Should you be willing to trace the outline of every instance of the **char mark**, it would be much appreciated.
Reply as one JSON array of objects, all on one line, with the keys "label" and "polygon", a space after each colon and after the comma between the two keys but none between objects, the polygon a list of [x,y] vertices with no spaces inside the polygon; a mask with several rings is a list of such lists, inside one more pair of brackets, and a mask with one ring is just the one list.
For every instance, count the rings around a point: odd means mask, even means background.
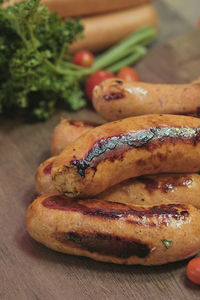
[{"label": "char mark", "polygon": [[184,113],[180,113],[180,115],[184,115],[193,117],[198,118],[200,118],[200,107],[197,107],[196,110]]},{"label": "char mark", "polygon": [[138,225],[154,226],[152,218],[156,217],[160,219],[171,220],[171,219],[180,220],[185,220],[189,214],[185,205],[183,204],[171,204],[154,206],[145,208],[146,207],[137,207],[133,205],[115,202],[111,202],[100,200],[93,199],[85,200],[75,200],[59,195],[54,195],[44,200],[42,204],[46,207],[50,209],[55,209],[67,211],[72,211],[76,212],[93,217],[97,217],[107,219],[111,219],[115,220],[122,219],[126,222],[131,223]]},{"label": "char mark", "polygon": [[142,130],[125,135],[121,134],[118,136],[114,136],[100,139],[99,141],[95,142],[85,158],[81,159],[75,159],[70,162],[71,166],[76,166],[78,174],[84,177],[85,175],[85,171],[89,168],[94,168],[103,160],[110,159],[108,160],[113,161],[116,159],[121,159],[123,153],[133,148],[142,149],[140,148],[145,148],[151,152],[158,144],[162,145],[166,141],[168,140],[172,143],[176,142],[180,142],[189,143],[195,145],[199,142],[200,138],[200,128],[178,127],[166,127],[160,128],[156,127],[151,129]]},{"label": "char mark", "polygon": [[84,120],[69,120],[70,125],[72,125],[78,127],[83,127],[84,125],[87,126],[96,127],[100,125],[100,124],[94,121]]},{"label": "char mark", "polygon": [[123,93],[119,92],[111,92],[113,93],[109,93],[103,96],[103,98],[107,101],[115,100],[122,99],[124,97]]},{"label": "char mark", "polygon": [[115,82],[120,85],[124,84],[122,83],[124,82],[120,80],[116,80]]},{"label": "char mark", "polygon": [[144,185],[145,183],[145,187],[150,194],[156,190],[159,190],[163,192],[163,193],[174,192],[174,189],[177,187],[185,187],[187,188],[192,183],[192,179],[188,176],[181,175],[175,175],[177,176],[165,177],[167,178],[162,178],[140,177],[139,181],[140,180]]},{"label": "char mark", "polygon": [[126,259],[132,256],[136,256],[140,258],[144,258],[148,256],[150,252],[150,249],[148,245],[143,243],[140,241],[132,239],[123,238],[117,235],[105,234],[96,232],[92,233],[82,233],[80,234],[76,232],[56,232],[55,237],[59,242],[80,248],[88,251],[91,253],[97,253],[101,255],[111,256],[119,258],[123,258]]},{"label": "char mark", "polygon": [[43,170],[44,174],[51,174],[51,170],[53,165],[53,162],[52,162],[46,166]]}]

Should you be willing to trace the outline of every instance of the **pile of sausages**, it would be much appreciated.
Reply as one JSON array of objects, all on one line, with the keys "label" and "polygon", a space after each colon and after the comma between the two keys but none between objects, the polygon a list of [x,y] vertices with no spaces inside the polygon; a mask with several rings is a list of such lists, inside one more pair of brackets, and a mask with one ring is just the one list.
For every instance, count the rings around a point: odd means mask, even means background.
[{"label": "pile of sausages", "polygon": [[36,187],[39,197],[29,206],[26,218],[27,230],[34,239],[52,249],[65,253],[84,256],[101,261],[126,264],[158,265],[187,258],[197,253],[200,249],[200,176],[198,172],[200,168],[200,119],[187,116],[167,115],[152,114],[128,118],[99,125],[88,122],[64,120],[55,128],[51,146],[52,157],[39,166],[36,176]]}]

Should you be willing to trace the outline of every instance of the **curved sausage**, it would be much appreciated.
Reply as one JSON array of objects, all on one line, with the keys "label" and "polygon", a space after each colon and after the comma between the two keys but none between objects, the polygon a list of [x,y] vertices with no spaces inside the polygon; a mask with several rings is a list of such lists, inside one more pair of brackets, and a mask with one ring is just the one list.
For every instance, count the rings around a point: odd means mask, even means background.
[{"label": "curved sausage", "polygon": [[57,191],[54,185],[53,184],[51,176],[51,171],[53,163],[54,162],[56,157],[55,156],[46,160],[42,163],[39,166],[35,175],[35,184],[36,190],[38,194],[53,193],[53,192],[56,193]]},{"label": "curved sausage", "polygon": [[49,194],[41,196],[37,199],[29,206],[26,217],[27,230],[34,239],[50,248],[60,252],[77,255],[86,256],[96,260],[121,264],[159,265],[187,258],[197,253],[200,249],[200,211],[190,205],[176,204],[143,207],[126,204],[117,203],[94,199],[86,200],[73,200],[60,195]]},{"label": "curved sausage", "polygon": [[182,204],[190,204],[200,209],[200,174],[163,174],[148,176],[144,176],[136,178],[131,178],[109,188],[95,197],[101,199],[108,201],[115,202],[117,198],[120,203],[131,203],[135,205],[139,205],[143,206],[148,205],[175,204],[175,203]]},{"label": "curved sausage", "polygon": [[[170,203],[174,204],[177,203],[181,203],[190,204],[200,209],[200,174],[189,173],[191,174],[163,174],[148,176],[144,176],[136,178],[132,178],[124,181],[109,188],[95,197],[107,201],[125,203],[131,203],[137,205],[156,205]],[[43,194],[52,192],[57,193],[57,191],[53,184],[51,176],[51,168],[56,157],[52,157],[39,166],[35,178],[35,183],[38,194]]]},{"label": "curved sausage", "polygon": [[177,85],[173,84],[155,84],[139,82],[131,82],[114,78],[116,79],[107,79],[93,89],[93,98],[92,102],[95,109],[105,120],[111,121],[121,119],[132,116],[151,114],[178,114],[189,115],[187,114],[199,115],[200,111],[200,82],[198,81],[188,84]]},{"label": "curved sausage", "polygon": [[147,3],[152,2],[152,0],[126,0],[122,2],[121,0],[116,0],[111,2],[106,0],[67,0],[42,0],[42,1],[50,10],[55,11],[62,17],[66,18],[67,17],[78,17],[86,15],[86,16],[90,15],[94,15],[98,14],[111,12],[117,10],[122,10],[124,9],[133,7]]},{"label": "curved sausage", "polygon": [[57,190],[71,197],[85,197],[95,195],[105,190],[109,187],[126,179],[147,174],[170,173],[181,173],[198,172],[200,169],[200,120],[192,117],[167,115],[149,115],[130,118],[105,124],[90,131],[70,145],[58,156],[53,164],[52,173],[52,178]]},{"label": "curved sausage", "polygon": [[[143,5],[135,8],[131,8],[114,12],[107,14],[96,15],[80,19],[84,27],[84,34],[83,39],[79,39],[72,44],[69,48],[70,53],[74,53],[81,50],[86,49],[92,52],[99,52],[110,47],[111,46],[116,44],[138,30],[146,26],[150,26],[154,28],[154,29],[158,28],[159,22],[158,15],[155,8],[150,5]],[[114,1],[112,1],[112,5]]]},{"label": "curved sausage", "polygon": [[51,143],[51,151],[52,155],[57,155],[68,145],[75,140],[80,136],[89,130],[99,125],[100,124],[95,122],[89,121],[77,120],[61,119],[60,123],[55,127],[52,138]]},{"label": "curved sausage", "polygon": [[[89,130],[99,125],[98,123],[90,121],[76,120],[62,119],[59,124],[55,127],[52,138],[51,143],[51,151],[52,155],[56,155],[60,153],[65,147],[74,141],[80,136]],[[56,192],[56,190],[52,183],[51,175],[51,171],[53,163],[56,157],[51,157],[42,163],[38,168],[35,177],[35,184],[37,193],[40,194],[51,192]]]}]

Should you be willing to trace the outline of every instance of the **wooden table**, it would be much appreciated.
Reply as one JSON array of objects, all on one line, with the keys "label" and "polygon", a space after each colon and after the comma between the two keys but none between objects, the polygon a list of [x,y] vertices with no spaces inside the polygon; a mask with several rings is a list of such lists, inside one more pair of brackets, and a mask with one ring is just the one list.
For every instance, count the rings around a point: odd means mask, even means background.
[{"label": "wooden table", "polygon": [[[58,300],[67,299],[79,300],[98,299],[128,299],[143,300],[150,299],[163,300],[186,299],[191,300],[200,299],[200,287],[188,281],[185,275],[187,260],[158,267],[124,266],[96,262],[86,258],[78,257],[57,253],[39,244],[30,238],[26,231],[25,224],[25,213],[28,205],[36,196],[34,185],[34,174],[38,165],[50,155],[49,148],[52,131],[54,127],[58,122],[61,116],[102,121],[92,110],[85,109],[73,114],[62,112],[55,115],[48,122],[35,124],[24,124],[17,120],[10,121],[3,118],[0,119],[0,195],[1,202],[0,219],[0,299],[7,300],[18,299],[23,300],[42,299],[54,299]],[[200,31],[197,30],[150,51],[149,55],[137,67],[143,80],[155,82],[186,82],[193,79],[199,75],[200,63]]]}]

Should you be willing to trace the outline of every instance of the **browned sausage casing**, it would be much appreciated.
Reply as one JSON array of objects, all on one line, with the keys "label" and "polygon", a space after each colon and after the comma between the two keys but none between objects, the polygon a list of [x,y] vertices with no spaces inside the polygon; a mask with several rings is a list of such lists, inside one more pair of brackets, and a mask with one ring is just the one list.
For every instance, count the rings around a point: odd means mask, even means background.
[{"label": "browned sausage casing", "polygon": [[56,157],[54,156],[44,161],[44,162],[40,164],[35,175],[35,184],[36,190],[38,194],[53,193],[53,192],[56,193],[57,191],[54,185],[53,184],[51,176],[51,171],[53,163]]},{"label": "browned sausage casing", "polygon": [[79,39],[72,44],[69,48],[70,52],[74,53],[83,49],[91,50],[89,51],[94,52],[99,52],[113,45],[118,43],[122,40],[135,32],[140,29],[146,26],[150,26],[154,28],[158,28],[159,22],[157,13],[154,7],[150,5],[145,5],[135,8],[131,8],[114,12],[108,14],[100,15],[96,15],[80,19],[84,27],[84,35],[83,39]]},{"label": "browned sausage casing", "polygon": [[[200,209],[200,175],[195,173],[189,174],[163,174],[148,176],[144,176],[137,178],[132,178],[124,181],[109,188],[96,196],[96,198],[114,202],[117,200],[121,203],[131,203],[137,205],[156,205],[170,203],[174,204],[177,203],[181,203],[190,204]],[[58,193],[52,181],[51,174],[51,168],[56,157],[52,157],[40,165],[37,171],[35,179],[35,183],[38,194],[43,194],[53,192]]]},{"label": "browned sausage casing", "polygon": [[29,206],[26,218],[27,230],[34,239],[52,249],[65,253],[77,255],[86,256],[96,260],[121,264],[159,265],[187,258],[197,253],[200,249],[200,213],[197,209],[190,205],[176,204],[143,207],[126,204],[116,203],[93,199],[87,200],[73,200],[60,195],[49,194],[41,196],[37,199]]},{"label": "browned sausage casing", "polygon": [[149,114],[198,114],[200,109],[200,81],[197,81],[190,84],[177,85],[173,84],[155,84],[139,82],[133,82],[121,80],[116,79],[108,79],[104,81],[99,85],[94,88],[93,95],[93,105],[97,112],[106,120],[111,121],[133,116]]},{"label": "browned sausage casing", "polygon": [[116,0],[111,2],[107,0],[68,0],[42,0],[43,3],[51,10],[55,11],[62,17],[74,17],[88,15],[93,15],[101,13],[106,13],[112,11],[125,9],[130,7],[134,7],[146,3],[152,2],[152,0],[124,0],[126,1]]},{"label": "browned sausage casing", "polygon": [[71,197],[83,196],[84,197],[95,195],[105,190],[109,187],[126,179],[147,174],[196,172],[200,170],[200,120],[192,117],[168,115],[149,115],[145,116],[135,117],[109,123],[103,125],[91,130],[66,148],[56,159],[53,165],[52,172],[52,178],[57,190]]},{"label": "browned sausage casing", "polygon": [[74,120],[62,119],[60,123],[55,127],[52,138],[51,143],[51,151],[52,155],[57,155],[67,146],[78,138],[83,134],[89,130],[99,125],[99,123],[94,122],[90,121],[78,120]]},{"label": "browned sausage casing", "polygon": [[120,203],[131,203],[135,205],[143,205],[141,206],[150,205],[173,204],[177,203],[190,204],[200,209],[200,174],[158,174],[160,175],[144,176],[137,178],[131,178],[109,188],[95,197],[108,201],[115,202],[117,198]]}]

